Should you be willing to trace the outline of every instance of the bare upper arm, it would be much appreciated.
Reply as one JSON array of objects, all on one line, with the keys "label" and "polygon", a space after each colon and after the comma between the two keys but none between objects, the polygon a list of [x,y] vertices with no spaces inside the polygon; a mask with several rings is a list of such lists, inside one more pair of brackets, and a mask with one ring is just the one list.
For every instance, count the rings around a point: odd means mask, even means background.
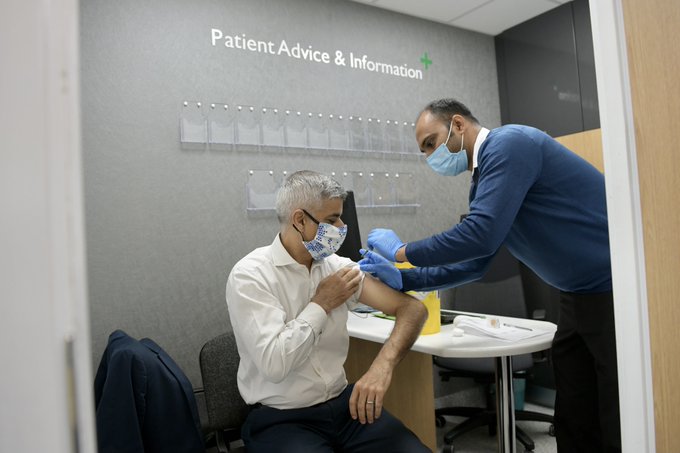
[{"label": "bare upper arm", "polygon": [[412,297],[395,290],[369,274],[365,274],[362,291],[359,297],[360,302],[388,314],[392,315],[396,313],[398,307],[402,305],[413,301]]}]

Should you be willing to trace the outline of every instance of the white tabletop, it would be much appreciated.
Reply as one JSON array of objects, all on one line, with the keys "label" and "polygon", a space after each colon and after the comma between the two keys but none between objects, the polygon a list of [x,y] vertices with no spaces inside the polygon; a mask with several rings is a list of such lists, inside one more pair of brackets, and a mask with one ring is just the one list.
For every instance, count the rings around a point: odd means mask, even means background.
[{"label": "white tabletop", "polygon": [[[442,325],[440,333],[419,336],[411,349],[416,351],[444,357],[471,358],[510,356],[540,351],[550,348],[556,329],[556,325],[549,322],[518,318],[495,316],[503,322],[532,329],[542,334],[522,340],[510,342],[492,338],[465,334],[459,338],[452,335],[453,324]],[[376,317],[371,314],[349,312],[348,317],[347,328],[351,337],[381,343],[387,339],[394,325],[394,321]]]}]

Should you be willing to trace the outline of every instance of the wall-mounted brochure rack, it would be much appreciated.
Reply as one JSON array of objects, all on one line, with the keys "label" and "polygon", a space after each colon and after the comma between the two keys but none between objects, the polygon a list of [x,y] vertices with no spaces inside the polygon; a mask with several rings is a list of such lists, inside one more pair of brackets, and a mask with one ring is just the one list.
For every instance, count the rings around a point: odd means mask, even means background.
[{"label": "wall-mounted brochure rack", "polygon": [[195,101],[183,101],[180,108],[180,140],[183,144],[230,149],[271,149],[286,148],[372,152],[391,154],[420,156],[420,152],[415,143],[415,124],[411,122],[332,113],[305,112],[290,108],[260,107],[239,104],[205,103]]},{"label": "wall-mounted brochure rack", "polygon": [[[353,190],[357,208],[376,208],[380,207],[391,208],[413,208],[418,207],[415,181],[412,173],[397,173],[350,171],[330,172],[329,175],[335,179],[347,190]],[[281,184],[290,172],[286,171],[260,170],[248,170],[248,176],[246,187],[247,211],[275,211],[276,192]]]}]

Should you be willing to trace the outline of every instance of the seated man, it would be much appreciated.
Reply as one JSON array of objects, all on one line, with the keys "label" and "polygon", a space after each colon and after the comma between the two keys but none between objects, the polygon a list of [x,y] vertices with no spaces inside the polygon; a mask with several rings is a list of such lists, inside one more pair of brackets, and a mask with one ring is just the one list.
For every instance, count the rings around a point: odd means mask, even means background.
[{"label": "seated man", "polygon": [[[302,171],[289,175],[277,194],[276,207],[281,229],[271,245],[254,250],[235,265],[228,278],[226,298],[240,357],[238,376],[239,390],[245,401],[253,407],[243,427],[242,436],[249,453],[296,452],[430,452],[414,434],[382,407],[383,399],[391,381],[393,371],[419,335],[427,313],[422,303],[383,284],[369,275],[364,275],[351,260],[334,255],[345,237],[347,228],[340,219],[346,191],[330,177],[310,171]],[[348,311],[360,302],[397,317],[394,329],[367,372],[353,385],[348,385],[343,367],[348,351],[349,337],[346,327]]]}]

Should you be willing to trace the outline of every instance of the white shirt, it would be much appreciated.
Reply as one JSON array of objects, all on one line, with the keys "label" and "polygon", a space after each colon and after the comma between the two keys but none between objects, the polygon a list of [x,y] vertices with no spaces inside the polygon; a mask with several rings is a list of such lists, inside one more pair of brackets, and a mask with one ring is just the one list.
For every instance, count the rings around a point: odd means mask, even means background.
[{"label": "white shirt", "polygon": [[486,127],[482,127],[479,132],[474,145],[473,152],[473,172],[477,168],[478,164],[478,153],[484,140],[486,139],[490,131]]},{"label": "white shirt", "polygon": [[255,250],[239,261],[230,272],[226,288],[226,299],[240,357],[238,384],[241,395],[247,404],[258,403],[280,409],[305,407],[326,401],[340,394],[347,384],[343,366],[348,352],[349,338],[346,326],[348,310],[356,306],[363,287],[363,280],[357,292],[344,304],[327,314],[321,306],[310,302],[321,280],[346,266],[359,266],[351,260],[334,255],[320,261],[314,261],[310,270],[294,260],[286,250],[277,234],[272,244]]}]

